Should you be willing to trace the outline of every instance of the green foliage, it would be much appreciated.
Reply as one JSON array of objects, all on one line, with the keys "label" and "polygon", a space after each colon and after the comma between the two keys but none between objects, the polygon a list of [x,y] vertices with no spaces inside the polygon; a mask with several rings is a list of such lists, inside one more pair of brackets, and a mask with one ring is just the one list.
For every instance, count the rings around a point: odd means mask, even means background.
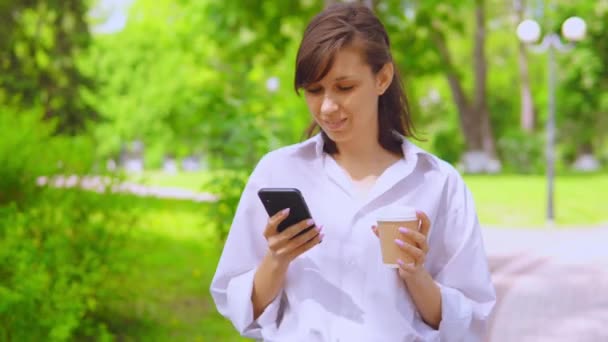
[{"label": "green foliage", "polygon": [[84,130],[89,120],[95,118],[95,112],[81,100],[80,90],[93,87],[92,80],[84,77],[76,65],[76,60],[83,49],[89,44],[90,36],[86,21],[87,1],[79,0],[51,1],[41,0],[30,0],[26,1],[2,1],[0,8],[0,15],[3,19],[0,26],[0,103],[6,102],[15,103],[26,106],[39,105],[43,107],[45,118],[57,118],[57,129],[62,132],[75,133]]},{"label": "green foliage", "polygon": [[100,308],[110,294],[106,278],[121,268],[121,251],[124,247],[124,231],[130,226],[131,217],[128,212],[108,210],[108,199],[92,193],[66,189],[59,191],[35,185],[39,177],[50,177],[59,173],[80,174],[91,170],[92,145],[86,137],[68,137],[52,135],[55,125],[40,120],[40,110],[20,111],[2,107],[0,114],[0,171],[0,339],[20,341],[44,340],[49,341],[66,341],[78,337],[95,336],[103,340],[111,337],[102,323],[90,315]]},{"label": "green foliage", "polygon": [[462,137],[457,130],[442,130],[444,131],[437,132],[434,136],[433,147],[433,151],[442,159],[450,163],[455,164],[459,161],[461,155],[465,149],[464,141],[463,141]]},{"label": "green foliage", "polygon": [[227,2],[219,0],[209,0],[204,12],[207,18],[212,18],[209,23],[216,31],[212,38],[215,42],[225,42],[232,41],[232,43],[223,46],[222,54],[232,60],[237,59],[242,61],[245,67],[253,62],[269,65],[284,57],[283,52],[291,44],[293,39],[300,36],[308,20],[322,9],[323,2],[312,0],[281,1],[269,2],[265,1]]},{"label": "green foliage", "polygon": [[15,199],[23,199],[35,190],[36,178],[54,172],[56,167],[52,162],[58,160],[50,153],[45,153],[53,149],[50,134],[52,126],[40,124],[41,116],[36,113],[22,113],[2,105],[0,109],[0,133],[3,137],[0,141],[0,187],[0,205]]},{"label": "green foliage", "polygon": [[463,15],[468,14],[471,7],[465,2],[451,1],[410,1],[406,2],[394,0],[377,1],[376,11],[389,32],[392,43],[394,57],[405,75],[416,77],[441,72],[444,68],[433,40],[433,32],[458,35],[465,31]]},{"label": "green foliage", "polygon": [[[251,168],[260,156],[274,146],[294,140],[294,130],[303,129],[302,118],[307,119],[306,111],[291,113],[290,108],[306,108],[293,104],[299,102],[290,85],[297,38],[303,28],[305,16],[311,15],[316,8],[295,2],[267,5],[213,1],[142,1],[136,1],[130,11],[132,18],[123,31],[112,35],[97,35],[88,55],[80,64],[87,74],[99,80],[99,91],[86,93],[87,102],[98,109],[104,121],[95,127],[100,156],[116,156],[124,144],[136,139],[143,141],[146,146],[146,159],[158,162],[166,155],[181,157],[190,154],[205,154],[213,167]],[[274,94],[266,89],[266,80],[273,76],[280,78],[280,87]],[[278,34],[274,27],[280,27]]]},{"label": "green foliage", "polygon": [[498,141],[498,148],[505,171],[527,174],[537,174],[543,172],[544,168],[544,139],[539,133],[526,133],[520,130],[513,130],[504,134]]},{"label": "green foliage", "polygon": [[559,11],[561,22],[571,15],[577,15],[583,17],[588,26],[588,33],[584,40],[576,45],[574,49],[560,59],[560,66],[568,65],[568,68],[560,68],[560,86],[558,96],[558,117],[561,130],[560,141],[565,145],[563,149],[565,153],[561,156],[570,164],[581,153],[598,153],[601,149],[601,141],[607,136],[608,122],[604,119],[608,114],[608,63],[608,46],[605,37],[608,26],[608,0],[587,3],[562,3]]},{"label": "green foliage", "polygon": [[212,104],[215,97],[202,89],[202,85],[218,82],[207,72],[201,72],[197,66],[198,62],[182,41],[174,36],[184,22],[168,22],[165,18],[170,15],[179,16],[183,15],[180,8],[167,1],[150,3],[139,1],[133,9],[133,16],[138,16],[137,20],[130,20],[125,30],[115,35],[99,35],[95,37],[94,44],[79,64],[85,74],[98,80],[99,86],[96,92],[84,92],[85,100],[99,111],[102,121],[92,129],[99,144],[97,153],[104,157],[116,157],[124,146],[134,140],[142,140],[146,146],[146,159],[155,161],[152,166],[158,166],[166,153],[182,157],[183,146],[188,146],[197,151],[196,140],[202,136],[201,128],[205,119],[202,114],[204,110],[213,110]]},{"label": "green foliage", "polygon": [[122,213],[111,213],[104,210],[104,199],[95,194],[87,194],[71,190],[43,194],[36,202],[21,209],[14,205],[3,207],[0,222],[0,297],[0,331],[3,340],[24,341],[29,340],[67,341],[79,335],[99,338],[105,341],[111,336],[102,322],[95,321],[91,316],[111,294],[106,283],[108,276],[119,270],[124,240],[120,230],[128,227],[128,222]]},{"label": "green foliage", "polygon": [[43,111],[38,108],[26,110],[19,110],[8,106],[0,105],[0,156],[0,205],[12,201],[20,201],[25,200],[40,190],[36,186],[37,179],[42,176],[48,177],[58,173],[81,174],[90,171],[93,160],[93,142],[85,136],[75,136],[69,137],[52,135],[56,127],[53,121],[42,122]]},{"label": "green foliage", "polygon": [[219,199],[212,205],[207,207],[206,215],[209,219],[210,226],[217,232],[221,241],[224,241],[227,236],[233,218],[243,190],[247,181],[249,174],[247,171],[239,170],[225,170],[213,171],[203,184],[203,189],[217,195]]},{"label": "green foliage", "polygon": [[[146,144],[146,166],[157,167],[167,154],[179,158],[192,154],[204,156],[212,168],[250,169],[264,153],[278,146],[298,141],[310,119],[304,100],[295,96],[292,88],[295,54],[305,24],[323,5],[323,1],[294,1],[277,3],[208,1],[161,1],[139,0],[133,3],[126,29],[114,34],[95,36],[88,57],[79,61],[79,67],[99,82],[99,92],[86,92],[87,102],[99,111],[104,121],[95,127],[99,155],[116,157],[126,143],[139,139]],[[393,42],[394,57],[405,78],[415,123],[424,132],[430,132],[431,149],[446,145],[447,135],[461,134],[457,112],[445,76],[447,71],[455,71],[466,94],[474,87],[471,69],[474,4],[454,1],[424,1],[408,2],[386,0],[375,2],[376,11],[386,25]],[[496,140],[519,128],[519,80],[517,66],[518,41],[514,33],[516,25],[512,20],[513,5],[498,1],[485,1],[487,21],[486,57],[488,62],[488,103],[492,127]],[[529,54],[531,83],[538,112],[538,128],[543,128],[546,91],[545,56]],[[452,57],[453,70],[447,70],[438,53],[437,37],[446,41]],[[563,93],[564,113],[575,113],[571,108],[580,108],[576,95]],[[448,159],[457,161],[460,148],[450,142],[450,151],[432,150]],[[431,92],[439,92],[441,107],[425,105]],[[590,120],[597,120],[599,101],[588,102]],[[600,128],[584,132],[597,147]],[[562,16],[568,13],[561,2],[556,11],[547,11],[547,15]],[[275,91],[267,90],[266,81],[274,76],[279,81]],[[580,54],[580,65],[601,65]],[[574,76],[571,84],[564,84],[562,89],[570,89],[581,82]],[[577,137],[560,139],[562,144],[575,145]],[[595,21],[593,32],[604,32],[605,28]],[[570,131],[571,120],[561,119],[565,130]],[[588,4],[578,6],[592,18]],[[436,144],[434,134],[440,135]]]}]

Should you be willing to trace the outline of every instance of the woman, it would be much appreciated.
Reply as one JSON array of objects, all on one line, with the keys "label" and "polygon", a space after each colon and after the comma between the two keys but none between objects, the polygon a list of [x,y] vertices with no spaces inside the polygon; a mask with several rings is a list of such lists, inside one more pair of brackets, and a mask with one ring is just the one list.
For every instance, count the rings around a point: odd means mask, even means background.
[{"label": "woman", "polygon": [[[279,149],[268,154],[258,163],[244,190],[211,287],[211,292],[220,313],[229,318],[242,335],[268,341],[472,341],[482,339],[485,324],[496,300],[472,197],[459,174],[453,167],[411,143],[413,128],[402,86],[391,56],[388,35],[378,19],[366,6],[341,4],[327,8],[309,23],[298,51],[295,78],[296,91],[303,89],[308,107],[314,119],[309,136],[318,128],[321,132],[301,143]],[[399,204],[417,207],[421,231],[403,231],[417,243],[413,245],[395,241],[415,262],[408,264],[401,262],[398,270],[383,266],[374,223],[381,208]],[[300,222],[278,234],[277,225],[289,215],[288,208],[269,219],[256,193],[262,187],[297,187],[307,200],[316,228],[290,240],[312,222]]]}]

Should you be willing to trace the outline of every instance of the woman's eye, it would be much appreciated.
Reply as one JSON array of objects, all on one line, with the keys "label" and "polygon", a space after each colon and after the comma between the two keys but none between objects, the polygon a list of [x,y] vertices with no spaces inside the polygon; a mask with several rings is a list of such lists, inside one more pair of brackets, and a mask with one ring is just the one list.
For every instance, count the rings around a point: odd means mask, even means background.
[{"label": "woman's eye", "polygon": [[345,92],[353,89],[355,87],[353,86],[340,86],[338,88],[340,91],[344,91]]},{"label": "woman's eye", "polygon": [[322,90],[322,88],[310,88],[306,89],[306,91],[312,94],[317,94],[321,92]]}]

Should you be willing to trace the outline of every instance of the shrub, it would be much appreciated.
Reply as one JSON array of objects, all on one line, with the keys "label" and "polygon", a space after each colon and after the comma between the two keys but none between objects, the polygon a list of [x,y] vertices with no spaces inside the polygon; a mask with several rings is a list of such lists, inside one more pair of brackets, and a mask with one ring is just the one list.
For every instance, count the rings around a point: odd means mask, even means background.
[{"label": "shrub", "polygon": [[0,341],[63,341],[75,339],[89,339],[94,336],[101,340],[111,339],[111,335],[95,314],[103,305],[104,299],[113,294],[107,279],[114,273],[123,269],[122,258],[126,229],[132,224],[133,216],[128,212],[117,210],[106,196],[74,189],[51,189],[35,185],[38,177],[60,174],[82,174],[92,169],[93,146],[86,136],[77,137],[55,136],[52,122],[41,120],[40,110],[22,111],[0,106],[0,211]]},{"label": "shrub", "polygon": [[201,188],[219,197],[217,201],[214,205],[205,206],[206,216],[211,220],[210,224],[213,226],[219,237],[222,241],[226,238],[242,192],[250,174],[244,170],[237,169],[233,170],[217,170],[211,172],[209,177],[202,186]]},{"label": "shrub", "polygon": [[520,173],[542,173],[544,169],[544,161],[543,157],[544,149],[544,141],[541,135],[536,133],[527,133],[520,130],[509,130],[504,136],[499,139],[498,144],[499,153],[503,162],[503,166],[505,170]]},{"label": "shrub", "polygon": [[437,154],[437,156],[449,163],[456,164],[459,160],[465,149],[464,142],[462,136],[458,130],[453,129],[451,130],[444,130],[437,133],[434,138],[432,147],[433,151]]},{"label": "shrub", "polygon": [[110,336],[102,322],[98,322],[90,316],[103,304],[105,298],[112,295],[105,283],[111,274],[120,271],[125,228],[129,219],[127,214],[109,210],[109,206],[104,204],[105,198],[94,193],[87,193],[76,190],[52,190],[44,192],[34,203],[20,209],[14,204],[2,207],[0,223],[0,339],[20,341],[31,340],[66,341],[78,335]]}]

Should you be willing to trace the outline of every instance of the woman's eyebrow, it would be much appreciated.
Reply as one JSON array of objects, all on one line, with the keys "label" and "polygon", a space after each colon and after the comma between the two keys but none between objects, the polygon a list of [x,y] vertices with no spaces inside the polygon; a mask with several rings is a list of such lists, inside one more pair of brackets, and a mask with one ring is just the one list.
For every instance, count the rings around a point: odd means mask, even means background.
[{"label": "woman's eyebrow", "polygon": [[347,79],[353,77],[350,75],[344,75],[346,76],[342,76],[335,78],[335,81],[339,81]]}]

